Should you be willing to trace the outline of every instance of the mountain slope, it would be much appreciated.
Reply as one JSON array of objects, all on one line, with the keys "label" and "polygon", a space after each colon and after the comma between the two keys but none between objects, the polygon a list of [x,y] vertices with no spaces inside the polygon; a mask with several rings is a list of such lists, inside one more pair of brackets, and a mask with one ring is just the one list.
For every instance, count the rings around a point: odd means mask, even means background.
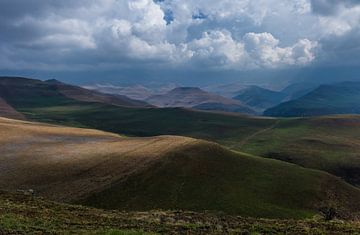
[{"label": "mountain slope", "polygon": [[24,115],[23,115],[15,110],[15,109],[8,104],[5,100],[0,97],[0,116],[5,117],[11,118],[20,119],[20,120],[25,119]]},{"label": "mountain slope", "polygon": [[199,88],[191,87],[179,87],[174,89],[163,95],[155,95],[150,97],[145,101],[156,106],[161,107],[180,107],[201,109],[208,110],[233,111],[238,111],[244,113],[252,114],[256,113],[246,106],[244,106],[241,102],[227,98],[214,94],[204,91]]},{"label": "mountain slope", "polygon": [[312,83],[302,82],[300,83],[293,83],[284,88],[281,92],[287,95],[286,100],[287,101],[299,98],[303,96],[317,88],[320,84],[316,83]]},{"label": "mountain slope", "polygon": [[94,91],[87,90],[83,88],[65,84],[54,80],[43,81],[32,79],[16,77],[0,77],[0,97],[9,105],[16,109],[32,106],[31,107],[53,105],[62,105],[75,104],[81,102],[96,102],[121,106],[138,107],[149,107],[149,105],[141,101],[132,100],[126,97],[104,94]]},{"label": "mountain slope", "polygon": [[91,206],[135,210],[140,210],[160,208],[165,209],[211,210],[250,216],[256,216],[278,218],[299,218],[313,216],[322,207],[335,207],[342,218],[357,217],[360,207],[358,200],[360,194],[359,190],[326,173],[310,170],[278,161],[264,159],[229,151],[214,143],[184,137],[164,136],[145,138],[122,138],[115,135],[93,130],[60,127],[0,118],[1,151],[0,162],[0,187],[7,190],[34,189],[37,194],[56,200],[67,201],[77,201]]},{"label": "mountain slope", "polygon": [[316,116],[332,114],[355,114],[360,113],[360,82],[344,82],[330,85],[322,85],[311,92],[295,100],[283,103],[275,107],[269,109],[264,112],[264,115],[269,116],[282,116],[286,117],[305,116]]},{"label": "mountain slope", "polygon": [[281,103],[282,101],[286,96],[286,94],[284,93],[270,90],[256,86],[251,86],[247,88],[236,93],[238,94],[232,99],[236,99],[258,111],[262,111],[266,109],[274,106]]}]

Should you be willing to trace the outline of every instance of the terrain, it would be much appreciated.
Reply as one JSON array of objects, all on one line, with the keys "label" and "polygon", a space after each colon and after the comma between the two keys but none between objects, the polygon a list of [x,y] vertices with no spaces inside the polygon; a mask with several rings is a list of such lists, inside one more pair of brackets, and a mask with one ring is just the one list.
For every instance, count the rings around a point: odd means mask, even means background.
[{"label": "terrain", "polygon": [[232,99],[238,100],[259,112],[261,112],[268,108],[275,106],[279,104],[285,99],[287,95],[284,93],[278,91],[274,91],[259,87],[260,86],[251,86],[249,87],[238,92],[237,91],[237,95]]},{"label": "terrain", "polygon": [[93,85],[89,85],[83,87],[86,89],[93,90],[95,90],[102,93],[110,94],[121,95],[137,100],[144,100],[151,96],[152,95],[154,95],[154,91],[146,87],[140,85],[130,86],[122,86],[106,85],[97,84]]},{"label": "terrain", "polygon": [[34,189],[36,195],[57,201],[77,203],[99,208],[128,210],[177,209],[199,211],[222,211],[228,214],[256,217],[273,218],[310,218],[321,213],[322,208],[334,208],[339,218],[350,219],[357,219],[360,211],[360,190],[327,173],[308,169],[280,161],[261,158],[228,150],[215,143],[185,137],[163,136],[144,138],[121,137],[114,134],[93,130],[64,127],[0,118],[0,144],[2,154],[0,160],[0,188],[13,191]]},{"label": "terrain", "polygon": [[326,85],[322,85],[309,93],[297,99],[286,102],[265,111],[263,115],[270,116],[295,117],[328,115],[333,114],[360,114],[360,108],[359,104],[360,98],[360,82],[341,82],[343,83],[338,83]]},{"label": "terrain", "polygon": [[176,107],[191,108],[207,110],[213,110],[233,112],[238,112],[248,114],[255,114],[255,112],[248,107],[244,105],[239,101],[227,98],[214,94],[204,91],[199,88],[193,87],[178,87],[170,91],[165,94],[151,96],[145,100],[147,102],[158,107]]},{"label": "terrain", "polygon": [[[51,80],[43,81],[32,79],[17,77],[0,77],[0,97],[9,105],[19,107],[30,105],[41,105],[69,104],[79,102],[94,102],[107,104],[111,105],[131,107],[150,107],[152,106],[142,101],[134,100],[124,96],[105,94],[95,91],[88,90],[83,88],[62,83],[56,80]],[[0,106],[4,108],[4,104]]]},{"label": "terrain", "polygon": [[[79,101],[66,97],[58,92],[48,91],[48,85],[42,87],[36,86],[28,86],[29,81],[13,80],[18,89],[12,89],[12,97],[0,92],[2,96],[7,97],[6,103],[9,108],[23,119],[80,127],[93,128],[125,135],[132,136],[177,135],[199,138],[219,143],[231,149],[237,150],[264,157],[277,159],[293,163],[310,168],[323,170],[340,177],[353,185],[359,185],[360,179],[360,153],[359,149],[360,141],[360,117],[355,115],[327,117],[281,119],[246,116],[234,113],[230,114],[190,110],[182,108],[165,108],[161,109],[155,108],[129,107],[99,103]],[[7,91],[11,88],[3,84]]]},{"label": "terrain", "polygon": [[186,211],[165,211],[131,212],[107,211],[79,206],[58,203],[35,197],[28,196],[18,193],[12,193],[0,191],[0,234],[98,234],[119,235],[162,234],[300,234],[328,234],[332,235],[353,234],[360,234],[360,224],[357,222],[351,222],[337,221],[325,222],[319,219],[305,220],[277,220],[248,218],[221,214],[201,213]]}]

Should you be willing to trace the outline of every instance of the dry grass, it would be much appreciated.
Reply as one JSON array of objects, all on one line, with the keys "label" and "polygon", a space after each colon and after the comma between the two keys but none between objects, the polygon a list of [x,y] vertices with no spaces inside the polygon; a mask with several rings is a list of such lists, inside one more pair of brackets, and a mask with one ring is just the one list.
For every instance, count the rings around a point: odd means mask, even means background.
[{"label": "dry grass", "polygon": [[95,130],[61,127],[44,124],[0,118],[0,149],[1,153],[0,162],[0,188],[15,189],[33,189],[39,194],[55,200],[69,201],[76,200],[92,192],[101,190],[112,182],[150,165],[155,160],[174,148],[198,142],[197,140],[183,137],[163,136],[148,138],[124,138],[117,135]]}]

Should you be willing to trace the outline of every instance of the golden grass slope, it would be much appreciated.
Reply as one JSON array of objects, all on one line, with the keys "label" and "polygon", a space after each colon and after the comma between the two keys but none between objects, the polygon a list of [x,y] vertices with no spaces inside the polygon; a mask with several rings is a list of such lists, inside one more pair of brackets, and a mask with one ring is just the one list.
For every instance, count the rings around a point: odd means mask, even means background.
[{"label": "golden grass slope", "polygon": [[76,202],[101,208],[136,210],[167,209],[177,209],[201,211],[210,210],[255,217],[278,218],[307,218],[318,214],[320,207],[335,207],[341,218],[356,219],[360,217],[360,190],[347,184],[339,179],[326,173],[275,160],[264,159],[228,150],[215,143],[185,137],[171,136],[161,136],[141,138],[129,138],[101,131],[57,126],[46,124],[0,118],[0,190],[8,190],[12,191],[34,189],[36,194],[57,201]]},{"label": "golden grass slope", "polygon": [[164,136],[149,138],[123,138],[117,135],[94,130],[53,126],[45,124],[36,123],[0,118],[0,188],[15,189],[35,189],[38,194],[55,200],[70,201],[78,199],[83,196],[106,186],[112,182],[146,166],[167,152],[182,145],[197,143],[195,139],[171,136]]}]

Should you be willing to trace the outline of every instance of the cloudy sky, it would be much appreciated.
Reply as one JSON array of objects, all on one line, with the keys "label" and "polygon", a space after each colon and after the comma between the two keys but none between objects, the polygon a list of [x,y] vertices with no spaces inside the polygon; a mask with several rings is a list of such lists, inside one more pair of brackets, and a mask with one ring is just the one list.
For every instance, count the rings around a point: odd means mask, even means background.
[{"label": "cloudy sky", "polygon": [[294,71],[298,74],[326,74],[326,69],[347,72],[353,70],[356,77],[360,63],[360,1],[355,0],[184,0],[13,0],[0,0],[0,73],[5,74],[13,74],[85,80],[118,79],[164,79],[171,78],[192,80],[206,77],[219,80],[223,77],[242,79],[250,74],[255,74],[266,79],[273,74],[288,74],[283,71]]}]

